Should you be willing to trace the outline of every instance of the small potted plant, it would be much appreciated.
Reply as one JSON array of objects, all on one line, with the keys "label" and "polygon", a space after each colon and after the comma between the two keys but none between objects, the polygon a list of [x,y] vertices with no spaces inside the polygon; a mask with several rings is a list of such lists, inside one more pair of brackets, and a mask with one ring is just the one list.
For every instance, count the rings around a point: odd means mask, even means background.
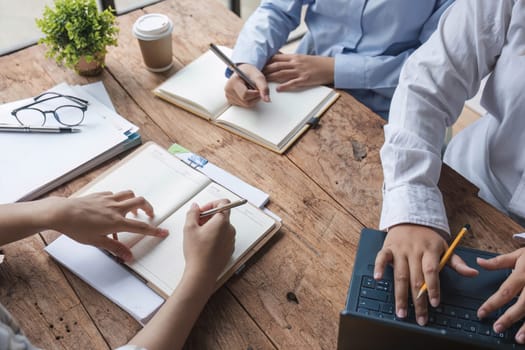
[{"label": "small potted plant", "polygon": [[109,9],[99,12],[97,7],[96,0],[55,0],[55,8],[45,7],[42,18],[36,20],[37,25],[45,36],[39,42],[49,47],[45,57],[55,58],[56,62],[74,70],[80,75],[98,75],[102,70],[108,46],[116,46],[118,32],[113,11]]}]

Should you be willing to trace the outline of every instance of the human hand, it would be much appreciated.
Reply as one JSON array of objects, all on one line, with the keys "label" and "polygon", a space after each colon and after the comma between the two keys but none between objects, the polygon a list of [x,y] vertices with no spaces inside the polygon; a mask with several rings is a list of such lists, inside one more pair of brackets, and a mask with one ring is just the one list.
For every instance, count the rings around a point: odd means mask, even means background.
[{"label": "human hand", "polygon": [[229,203],[229,200],[219,200],[207,204],[200,208],[197,204],[193,203],[187,214],[184,229],[184,237],[183,248],[186,265],[186,269],[185,273],[193,273],[199,276],[204,280],[214,284],[216,280],[228,262],[234,250],[235,236],[235,229],[229,222],[230,210],[220,212],[208,217],[200,218],[200,213]]},{"label": "human hand", "polygon": [[[444,239],[432,229],[424,226],[409,224],[403,224],[392,227],[389,231],[382,248],[376,256],[374,278],[381,279],[385,268],[388,263],[392,263],[394,271],[395,301],[397,317],[403,318],[407,317],[408,299],[408,289],[410,287],[416,314],[416,320],[419,325],[424,325],[428,322],[427,295],[423,294],[420,298],[415,299],[420,289],[425,281],[428,288],[428,297],[432,306],[437,307],[440,302],[439,269],[440,258],[448,247]],[[477,271],[467,266],[465,262],[458,256],[454,254],[449,261],[449,265],[459,273],[465,276],[475,276]]]},{"label": "human hand", "polygon": [[277,82],[281,84],[277,87],[277,91],[289,91],[301,88],[326,84],[332,84],[334,81],[334,73],[335,59],[331,57],[295,54],[276,54],[264,68],[263,71],[268,81]]},{"label": "human hand", "polygon": [[258,90],[249,89],[244,81],[235,72],[229,79],[225,87],[225,95],[229,103],[235,105],[248,108],[252,107],[261,99],[265,102],[270,102],[269,91],[268,85],[265,77],[256,67],[250,64],[239,64],[237,68],[241,69],[255,84]]},{"label": "human hand", "polygon": [[136,197],[132,191],[123,191],[118,193],[106,192],[97,193],[82,197],[70,198],[52,197],[48,200],[53,202],[47,207],[51,220],[50,227],[67,235],[78,242],[95,246],[107,250],[125,261],[132,260],[132,254],[129,248],[119,241],[107,237],[109,233],[124,232],[130,232],[160,237],[168,236],[168,231],[138,220],[126,218],[128,212],[136,213],[140,209],[153,218],[154,212],[151,204],[142,197]]},{"label": "human hand", "polygon": [[[506,310],[494,323],[493,328],[495,332],[500,333],[525,317],[525,247],[506,254],[489,259],[478,258],[477,263],[483,268],[489,270],[494,270],[508,268],[514,269],[510,275],[495,293],[482,304],[478,310],[477,315],[480,319],[484,318],[491,313],[505,305],[515,297],[519,295],[517,302]],[[515,339],[520,344],[525,344],[525,325],[522,325],[516,334]]]}]

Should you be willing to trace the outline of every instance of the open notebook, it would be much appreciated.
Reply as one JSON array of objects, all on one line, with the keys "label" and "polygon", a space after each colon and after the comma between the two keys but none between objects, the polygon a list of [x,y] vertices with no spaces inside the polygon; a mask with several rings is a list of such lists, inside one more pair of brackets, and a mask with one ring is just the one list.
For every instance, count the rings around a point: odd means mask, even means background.
[{"label": "open notebook", "polygon": [[[145,197],[154,207],[155,217],[151,219],[139,211],[138,218],[152,223],[157,226],[169,229],[170,235],[165,239],[128,233],[119,233],[119,240],[130,246],[135,260],[126,264],[151,287],[164,297],[171,295],[181,279],[185,264],[182,247],[183,237],[182,231],[189,206],[194,202],[200,205],[218,199],[227,198],[235,202],[239,197],[183,162],[155,143],[149,142],[76,193],[75,196],[109,190],[115,192],[130,189],[137,195]],[[232,257],[217,282],[217,288],[223,283],[280,228],[280,223],[253,205],[249,203],[231,210],[230,220],[236,229],[235,249]],[[45,249],[54,256],[52,248]]]},{"label": "open notebook", "polygon": [[[235,133],[262,145],[278,153],[283,153],[310,125],[315,124],[327,108],[338,98],[339,94],[333,89],[324,86],[320,86],[292,92],[279,92],[275,90],[277,84],[269,83],[271,102],[267,103],[260,101],[255,107],[250,109],[229,105],[225,96],[224,89],[227,79],[224,74],[226,65],[209,50],[171,77],[153,91],[158,96],[172,103]],[[221,51],[231,57],[231,49],[224,47],[220,47]]]}]

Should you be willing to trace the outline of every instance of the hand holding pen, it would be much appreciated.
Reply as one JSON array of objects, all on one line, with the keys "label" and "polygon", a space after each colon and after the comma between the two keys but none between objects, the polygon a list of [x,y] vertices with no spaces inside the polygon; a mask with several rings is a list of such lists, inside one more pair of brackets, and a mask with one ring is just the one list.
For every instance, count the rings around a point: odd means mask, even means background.
[{"label": "hand holding pen", "polygon": [[203,211],[200,214],[200,218],[211,216],[217,213],[222,212],[226,210],[231,209],[244,204],[247,203],[247,199],[242,199],[240,200],[216,207],[215,208]]},{"label": "hand holding pen", "polygon": [[270,102],[270,100],[268,84],[265,77],[261,71],[251,64],[244,63],[237,65],[228,58],[218,47],[213,44],[210,44],[210,49],[217,57],[223,61],[230,71],[235,73],[229,79],[225,87],[225,93],[226,97],[231,104],[249,108],[254,106],[261,99],[265,102]]},{"label": "hand holding pen", "polygon": [[[460,231],[456,236],[454,240],[443,255],[440,260],[439,267],[439,272],[443,269],[453,254],[455,249],[463,237],[470,229],[470,225],[466,224]],[[420,288],[416,297],[416,299],[420,298],[427,290],[427,285],[425,281]]]}]

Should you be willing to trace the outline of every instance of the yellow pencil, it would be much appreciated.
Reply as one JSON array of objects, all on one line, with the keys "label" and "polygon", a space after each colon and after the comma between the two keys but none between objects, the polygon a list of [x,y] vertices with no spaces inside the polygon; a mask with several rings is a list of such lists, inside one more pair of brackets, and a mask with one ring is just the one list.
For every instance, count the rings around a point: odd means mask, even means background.
[{"label": "yellow pencil", "polygon": [[[456,237],[445,253],[442,257],[439,264],[439,271],[441,271],[448,261],[452,255],[455,249],[459,242],[467,231],[470,229],[470,225],[466,224],[457,235]],[[424,282],[419,291],[416,297],[417,300],[426,290],[427,292],[427,286],[425,282]]]}]

